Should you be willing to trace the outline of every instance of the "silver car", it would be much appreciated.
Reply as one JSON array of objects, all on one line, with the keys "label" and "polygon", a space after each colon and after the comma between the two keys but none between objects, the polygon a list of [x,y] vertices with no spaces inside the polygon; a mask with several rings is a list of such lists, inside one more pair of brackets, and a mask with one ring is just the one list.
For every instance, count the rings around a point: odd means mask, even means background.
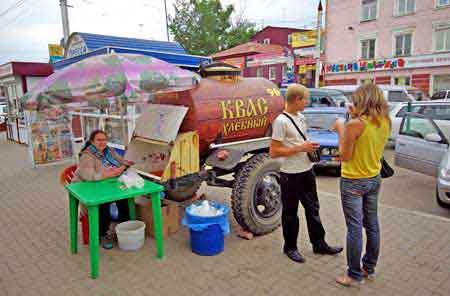
[{"label": "silver car", "polygon": [[437,176],[436,192],[436,196],[438,204],[443,207],[450,208],[450,156],[449,141],[434,120],[423,115],[415,113],[407,113],[403,119],[400,128],[395,147],[395,164],[400,167],[408,169],[428,175]]},{"label": "silver car", "polygon": [[[411,112],[417,113],[433,119],[435,122],[443,132],[446,137],[450,140],[450,101],[445,101],[441,100],[439,101],[431,101],[413,102],[411,105]],[[400,127],[403,117],[407,112],[408,104],[406,103],[400,103],[392,108],[390,112],[390,116],[392,124],[392,129],[390,137],[391,141],[395,142],[399,132]]]}]

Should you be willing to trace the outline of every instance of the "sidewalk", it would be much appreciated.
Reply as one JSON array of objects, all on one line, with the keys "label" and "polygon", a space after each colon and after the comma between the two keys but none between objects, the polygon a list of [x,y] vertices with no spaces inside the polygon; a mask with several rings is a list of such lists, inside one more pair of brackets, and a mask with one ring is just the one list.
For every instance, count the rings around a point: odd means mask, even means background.
[{"label": "sidewalk", "polygon": [[[271,234],[248,241],[236,238],[236,223],[231,216],[234,232],[225,239],[225,252],[215,257],[203,257],[193,254],[188,247],[189,232],[183,229],[165,241],[165,256],[163,260],[156,260],[154,239],[146,238],[145,246],[137,252],[124,252],[116,248],[108,251],[100,249],[100,277],[96,280],[89,279],[89,249],[79,240],[79,254],[70,255],[68,236],[68,201],[65,190],[58,184],[58,175],[63,166],[55,166],[32,169],[28,161],[26,147],[0,139],[0,295],[201,295],[376,295],[403,295],[407,296],[450,295],[450,220],[389,207],[381,206],[380,213],[382,232],[382,244],[381,257],[375,281],[366,283],[359,288],[343,288],[334,283],[334,277],[345,272],[345,254],[334,257],[314,255],[307,239],[305,221],[301,221],[300,249],[307,259],[305,264],[293,264],[281,253],[282,243],[281,228]],[[327,239],[331,244],[345,244],[345,225],[338,197],[321,193],[321,216],[328,232]],[[206,188],[207,196],[211,199],[229,203],[230,190]]]}]

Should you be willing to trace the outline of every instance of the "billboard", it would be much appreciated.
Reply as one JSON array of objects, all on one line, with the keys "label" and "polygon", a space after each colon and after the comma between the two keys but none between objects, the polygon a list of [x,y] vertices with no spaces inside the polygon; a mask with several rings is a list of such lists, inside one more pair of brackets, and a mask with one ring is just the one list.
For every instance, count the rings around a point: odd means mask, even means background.
[{"label": "billboard", "polygon": [[63,59],[64,55],[62,46],[61,46],[57,44],[48,44],[49,53],[50,63],[54,63]]},{"label": "billboard", "polygon": [[317,35],[316,31],[305,31],[303,32],[298,32],[292,33],[292,46],[293,48],[302,47],[308,47],[315,46],[316,44]]}]

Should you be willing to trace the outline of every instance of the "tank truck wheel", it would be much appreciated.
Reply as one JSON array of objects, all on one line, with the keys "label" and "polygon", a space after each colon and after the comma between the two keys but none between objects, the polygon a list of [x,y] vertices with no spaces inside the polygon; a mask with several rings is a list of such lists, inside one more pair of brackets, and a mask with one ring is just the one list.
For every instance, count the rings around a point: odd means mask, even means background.
[{"label": "tank truck wheel", "polygon": [[281,212],[282,208],[281,199],[281,188],[279,182],[279,171],[280,165],[278,161],[271,159],[267,153],[252,156],[242,167],[238,172],[233,186],[231,203],[234,216],[237,221],[244,229],[258,235],[268,234],[278,228],[281,222]]}]

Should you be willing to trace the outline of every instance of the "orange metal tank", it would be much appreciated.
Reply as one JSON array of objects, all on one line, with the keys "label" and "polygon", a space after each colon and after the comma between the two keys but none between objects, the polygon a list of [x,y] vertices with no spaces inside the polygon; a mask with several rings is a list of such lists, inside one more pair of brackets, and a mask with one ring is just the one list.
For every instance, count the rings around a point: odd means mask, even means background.
[{"label": "orange metal tank", "polygon": [[189,110],[183,122],[179,132],[197,131],[200,139],[200,156],[208,154],[210,143],[225,143],[258,138],[266,136],[274,119],[283,110],[284,100],[276,86],[265,78],[240,78],[232,80],[224,80],[209,78],[203,78],[195,89],[167,94],[160,94],[155,97],[154,103],[187,106]]}]

